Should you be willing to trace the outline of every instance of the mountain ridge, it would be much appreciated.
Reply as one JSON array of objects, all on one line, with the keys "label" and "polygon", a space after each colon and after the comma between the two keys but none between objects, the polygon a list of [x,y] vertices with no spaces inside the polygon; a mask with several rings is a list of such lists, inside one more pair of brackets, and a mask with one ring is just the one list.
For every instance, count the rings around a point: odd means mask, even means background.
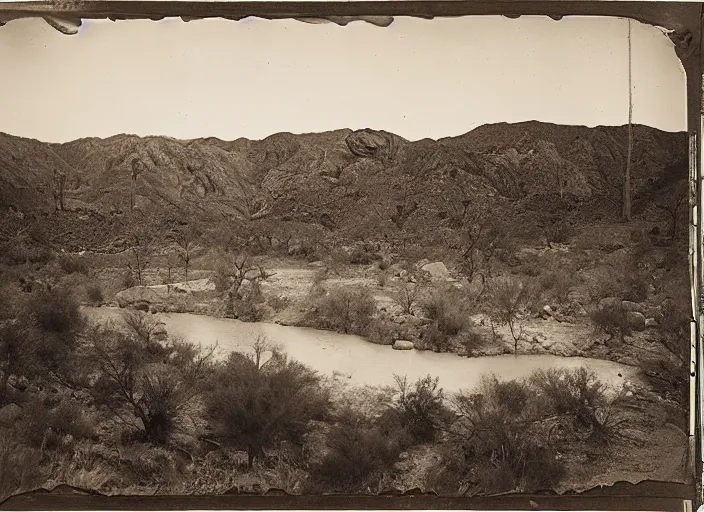
[{"label": "mountain ridge", "polygon": [[[182,140],[169,137],[122,134],[104,138],[90,137],[64,143],[47,143],[0,133],[0,209],[52,211],[55,207],[55,172],[66,176],[64,197],[65,209],[117,215],[133,208],[153,216],[196,216],[241,223],[266,219],[309,224],[347,238],[359,238],[371,234],[390,236],[399,231],[430,232],[446,226],[468,204],[479,206],[488,202],[517,202],[541,215],[541,204],[560,203],[590,216],[597,210],[612,210],[617,215],[626,150],[627,126],[605,127],[568,126],[531,121],[482,125],[460,136],[412,141],[383,130],[342,128],[337,130],[304,134],[280,132],[259,140],[240,138],[230,141],[210,137]],[[657,197],[674,179],[687,179],[687,141],[685,132],[669,132],[634,124],[633,183],[634,208],[639,211],[649,207],[638,200]]]}]

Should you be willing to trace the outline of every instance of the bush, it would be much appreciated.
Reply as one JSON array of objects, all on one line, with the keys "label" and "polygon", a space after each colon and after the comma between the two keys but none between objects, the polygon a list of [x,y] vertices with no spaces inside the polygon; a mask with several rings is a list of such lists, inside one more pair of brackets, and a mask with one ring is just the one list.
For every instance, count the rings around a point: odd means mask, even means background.
[{"label": "bush", "polygon": [[486,342],[485,337],[481,332],[474,328],[470,328],[463,333],[461,337],[461,342],[465,349],[466,355],[471,356],[474,351],[484,346]]},{"label": "bush", "polygon": [[44,478],[40,469],[40,454],[38,450],[31,449],[21,445],[4,433],[0,437],[0,502],[13,495],[18,493],[36,489],[42,485]]},{"label": "bush", "polygon": [[394,330],[395,324],[385,317],[380,318],[374,318],[370,319],[364,331],[364,337],[369,341],[376,344],[385,345],[391,345],[393,342]]},{"label": "bush", "polygon": [[11,265],[20,265],[28,263],[39,264],[47,264],[53,257],[53,253],[46,245],[29,245],[22,243],[9,242],[4,244],[0,248],[0,254],[3,254],[3,258],[6,264]]},{"label": "bush", "polygon": [[550,224],[543,229],[548,243],[562,243],[560,244],[568,243],[574,235],[574,228],[569,224],[563,221],[559,221]]},{"label": "bush", "polygon": [[455,450],[460,450],[464,458],[459,460],[450,458],[458,473],[471,480],[471,484],[486,494],[515,491],[530,492],[552,489],[565,474],[565,469],[555,457],[555,453],[549,438],[549,430],[536,415],[533,402],[534,392],[526,383],[518,381],[499,381],[496,377],[484,378],[480,386],[471,393],[461,393],[454,399],[454,407],[461,418],[452,426],[452,438],[458,440],[459,444]]},{"label": "bush", "polygon": [[88,300],[95,304],[101,304],[104,300],[103,290],[99,284],[94,284],[87,285],[86,289],[86,293]]},{"label": "bush", "polygon": [[360,493],[370,492],[377,493],[384,490],[384,481],[388,478],[387,474],[398,459],[402,449],[402,437],[390,436],[377,426],[371,426],[358,416],[348,412],[331,430],[326,438],[327,451],[322,460],[312,468],[307,491],[312,493],[329,492]]},{"label": "bush", "polygon": [[331,290],[319,300],[317,305],[318,315],[316,322],[320,327],[348,334],[364,335],[368,324],[376,310],[376,303],[370,291],[366,288],[351,289],[342,287],[338,287]]},{"label": "bush", "polygon": [[590,316],[597,330],[609,335],[607,342],[618,336],[622,343],[625,337],[631,335],[632,331],[628,317],[628,313],[622,305],[618,304],[605,304],[592,312]]},{"label": "bush", "polygon": [[518,343],[523,337],[523,326],[522,319],[526,316],[537,300],[539,292],[531,283],[520,280],[511,276],[494,278],[489,285],[488,305],[492,321],[499,325],[508,325],[511,334],[514,341],[514,352],[517,353]]},{"label": "bush", "polygon": [[246,451],[248,456],[248,467],[252,468],[254,461],[262,455],[263,451],[276,446],[282,441],[301,442],[311,420],[324,419],[328,408],[328,397],[320,385],[320,379],[313,371],[299,363],[287,360],[285,356],[275,351],[269,360],[262,363],[259,356],[265,345],[257,344],[260,350],[252,357],[233,352],[226,363],[216,370],[204,394],[207,412],[218,438],[231,447]]},{"label": "bush", "polygon": [[395,401],[395,407],[399,414],[400,422],[416,443],[423,443],[435,440],[444,413],[443,396],[443,389],[438,387],[438,378],[433,378],[429,375],[416,381],[414,385],[409,384],[406,377],[394,375],[397,388],[397,393]]},{"label": "bush", "polygon": [[88,275],[90,270],[88,263],[84,257],[77,255],[65,254],[61,254],[58,259],[59,266],[64,273],[69,274],[79,273],[81,274]]},{"label": "bush", "polygon": [[95,434],[92,418],[86,415],[79,405],[74,401],[67,399],[59,400],[58,405],[52,406],[51,402],[42,401],[38,396],[24,404],[19,424],[23,438],[31,447],[38,448],[55,449],[64,435],[76,440],[93,438]]},{"label": "bush", "polygon": [[597,379],[595,373],[583,367],[574,370],[556,369],[535,372],[531,377],[531,382],[541,394],[545,402],[546,412],[560,416],[565,416],[571,419],[575,432],[586,431],[590,439],[607,445],[619,435],[623,422],[611,413],[614,403],[608,400],[605,394],[605,385]]},{"label": "bush", "polygon": [[267,299],[268,304],[274,311],[279,312],[284,310],[290,306],[292,302],[290,298],[280,295],[276,295],[278,296],[273,296]]},{"label": "bush", "polygon": [[453,336],[458,334],[462,331],[467,328],[468,323],[466,314],[462,309],[461,303],[458,303],[456,295],[449,291],[445,290],[439,290],[431,296],[430,300],[425,305],[425,310],[429,319],[433,321],[439,332],[447,336]]},{"label": "bush", "polygon": [[555,271],[551,271],[543,275],[540,280],[541,288],[547,292],[550,298],[557,302],[559,304],[567,304],[569,301],[569,294],[572,288],[574,281],[574,274],[563,270],[559,270]]},{"label": "bush", "polygon": [[368,248],[363,248],[356,246],[349,255],[349,263],[357,265],[368,265],[375,261],[382,260],[382,256],[377,253],[371,252],[367,250]]}]

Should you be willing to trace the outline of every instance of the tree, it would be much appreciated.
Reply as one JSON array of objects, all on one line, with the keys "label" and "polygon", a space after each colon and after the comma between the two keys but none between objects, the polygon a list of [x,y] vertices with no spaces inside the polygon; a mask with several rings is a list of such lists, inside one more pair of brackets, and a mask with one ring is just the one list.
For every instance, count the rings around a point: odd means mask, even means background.
[{"label": "tree", "polygon": [[300,363],[288,360],[285,355],[275,352],[273,357],[264,363],[252,356],[234,352],[226,362],[215,371],[205,394],[206,409],[217,437],[234,448],[246,450],[248,458],[248,468],[252,468],[256,459],[263,455],[265,450],[283,441],[301,443],[311,420],[322,419],[328,410],[328,397],[320,385],[320,379],[316,373]]},{"label": "tree", "polygon": [[141,233],[134,233],[131,237],[131,246],[129,250],[130,258],[127,264],[128,269],[131,274],[136,277],[137,285],[144,286],[144,270],[148,267],[151,254],[151,250],[148,243],[147,237]]},{"label": "tree", "polygon": [[491,274],[491,263],[497,250],[504,239],[509,235],[507,226],[501,220],[505,214],[501,214],[493,205],[487,204],[483,205],[479,204],[464,210],[463,218],[459,225],[459,236],[445,237],[445,241],[449,248],[458,251],[462,262],[462,267],[470,282],[478,273],[484,277]]},{"label": "tree", "polygon": [[689,195],[689,181],[684,179],[676,182],[667,193],[662,195],[666,196],[656,203],[656,207],[664,211],[668,214],[670,222],[670,232],[672,239],[676,238],[680,217],[683,209],[688,205]]},{"label": "tree", "polygon": [[209,368],[215,347],[205,350],[187,343],[172,340],[162,343],[101,326],[93,329],[89,334],[89,360],[94,364],[98,377],[91,390],[97,402],[105,406],[124,424],[141,433],[144,439],[157,443],[165,443],[179,426],[179,421],[195,403]]},{"label": "tree", "polygon": [[170,250],[165,254],[165,263],[167,272],[166,281],[167,284],[171,284],[173,282],[172,275],[172,271],[176,268],[179,261],[182,261],[180,255]]},{"label": "tree", "polygon": [[630,221],[632,212],[631,201],[631,168],[633,148],[633,129],[632,124],[633,110],[632,87],[632,51],[631,28],[631,20],[628,18],[628,78],[629,100],[628,121],[628,142],[626,162],[624,177],[622,214],[624,221]]},{"label": "tree", "polygon": [[532,288],[513,276],[495,278],[490,284],[488,302],[492,321],[499,325],[507,325],[514,341],[514,352],[517,353],[518,343],[524,336],[522,319],[527,312],[534,299]]},{"label": "tree", "polygon": [[264,266],[253,261],[247,253],[235,253],[227,251],[222,253],[218,259],[219,263],[216,273],[215,280],[216,289],[226,294],[227,307],[230,313],[234,315],[237,302],[245,298],[242,296],[241,289],[246,279],[255,286],[259,281],[267,279],[271,275],[265,270]]},{"label": "tree", "polygon": [[182,226],[169,236],[175,242],[179,249],[179,256],[184,266],[185,276],[185,280],[188,281],[188,272],[193,253],[198,247],[198,241],[201,235],[200,231],[197,226],[190,224],[187,226]]},{"label": "tree", "polygon": [[414,309],[420,290],[417,284],[406,281],[401,282],[401,288],[397,295],[396,300],[402,308],[403,313],[409,315],[414,315]]}]

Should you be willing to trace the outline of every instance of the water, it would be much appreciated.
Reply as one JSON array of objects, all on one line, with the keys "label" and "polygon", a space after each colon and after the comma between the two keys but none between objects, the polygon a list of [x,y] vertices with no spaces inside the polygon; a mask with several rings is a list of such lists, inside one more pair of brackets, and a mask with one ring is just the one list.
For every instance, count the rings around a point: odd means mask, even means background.
[{"label": "water", "polygon": [[[412,381],[428,374],[439,377],[441,386],[449,392],[473,388],[485,374],[493,373],[502,379],[514,379],[526,377],[536,369],[588,367],[605,383],[616,389],[627,380],[635,380],[635,368],[609,361],[578,357],[565,357],[550,355],[504,355],[469,358],[426,351],[397,351],[388,346],[372,344],[359,337],[320,330],[265,323],[251,323],[184,313],[159,314],[170,335],[205,347],[217,343],[219,356],[223,356],[232,351],[248,352],[259,335],[264,335],[270,343],[278,345],[291,357],[326,375],[341,374],[355,384],[392,385],[394,374],[405,375]],[[119,319],[122,310],[115,308],[84,308],[91,320]]]}]

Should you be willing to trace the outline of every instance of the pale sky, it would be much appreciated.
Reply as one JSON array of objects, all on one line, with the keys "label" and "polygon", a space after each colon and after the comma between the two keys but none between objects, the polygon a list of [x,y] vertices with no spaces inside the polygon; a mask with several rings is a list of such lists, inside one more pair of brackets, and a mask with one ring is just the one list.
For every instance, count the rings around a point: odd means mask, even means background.
[{"label": "pale sky", "polygon": [[[15,20],[0,29],[0,131],[55,143],[90,136],[105,137],[120,133],[188,138],[215,136],[228,140],[243,137],[258,139],[280,131],[299,133],[345,128],[373,128],[391,131],[412,140],[458,135],[486,123],[534,120],[591,126],[626,124],[628,111],[627,20],[591,17],[566,18],[559,22],[544,17],[474,17],[428,19],[398,18],[386,29],[357,21],[345,27],[330,24],[314,25],[288,20],[249,19],[238,22],[217,19],[183,22],[177,19],[160,21],[85,21],[77,36],[64,36],[40,20]],[[633,47],[634,122],[672,131],[686,130],[686,78],[669,39],[657,29],[632,21]]]}]

